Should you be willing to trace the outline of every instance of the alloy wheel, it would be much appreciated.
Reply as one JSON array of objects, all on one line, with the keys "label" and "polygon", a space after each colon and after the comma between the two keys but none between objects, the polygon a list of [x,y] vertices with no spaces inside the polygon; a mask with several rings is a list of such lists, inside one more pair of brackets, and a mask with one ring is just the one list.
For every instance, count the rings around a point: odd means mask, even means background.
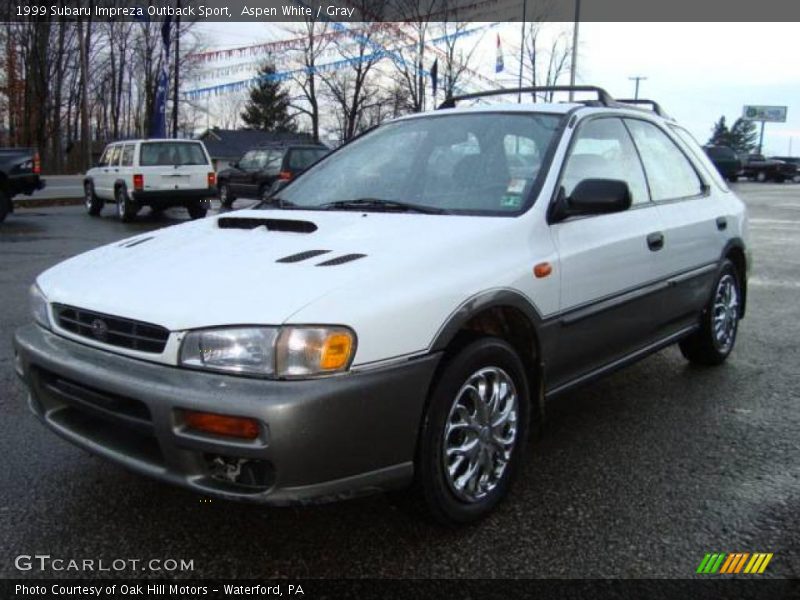
[{"label": "alloy wheel", "polygon": [[718,283],[715,293],[712,318],[713,335],[714,342],[720,352],[726,353],[731,349],[734,343],[739,314],[739,297],[738,290],[734,276],[729,273],[723,276]]},{"label": "alloy wheel", "polygon": [[462,501],[472,503],[480,501],[496,488],[509,464],[517,437],[519,404],[516,386],[510,376],[503,370],[497,367],[485,367],[472,374],[456,395],[445,424],[442,452],[445,478],[452,492]]}]

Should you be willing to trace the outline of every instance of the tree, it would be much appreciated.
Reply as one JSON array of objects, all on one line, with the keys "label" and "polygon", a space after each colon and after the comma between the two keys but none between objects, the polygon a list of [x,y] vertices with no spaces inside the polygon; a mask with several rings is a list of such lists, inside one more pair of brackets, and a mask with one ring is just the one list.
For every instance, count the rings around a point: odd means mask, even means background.
[{"label": "tree", "polygon": [[729,146],[735,150],[738,154],[748,154],[753,152],[758,145],[758,134],[756,125],[751,121],[738,118],[734,123],[730,130],[730,141]]},{"label": "tree", "polygon": [[723,145],[727,146],[729,143],[730,135],[730,131],[727,125],[725,116],[721,116],[719,120],[714,125],[712,128],[712,134],[708,141],[708,145]]},{"label": "tree", "polygon": [[753,152],[758,145],[758,134],[756,126],[753,122],[739,118],[734,123],[729,129],[727,126],[725,117],[721,116],[719,120],[714,124],[708,143],[714,145],[728,146],[739,154],[748,154]]},{"label": "tree", "polygon": [[245,124],[253,128],[269,132],[296,132],[296,126],[293,121],[293,117],[289,113],[290,100],[288,92],[283,89],[280,81],[275,81],[272,77],[276,72],[275,66],[267,63],[258,70],[259,81],[255,87],[250,90],[250,97],[241,116]]},{"label": "tree", "polygon": [[302,40],[300,49],[301,53],[300,60],[303,68],[299,74],[293,76],[294,81],[300,89],[304,102],[293,102],[292,107],[309,118],[311,123],[311,134],[315,142],[319,142],[320,118],[320,109],[318,95],[318,87],[317,62],[319,58],[326,50],[329,42],[328,23],[310,18],[305,20],[299,31]]}]

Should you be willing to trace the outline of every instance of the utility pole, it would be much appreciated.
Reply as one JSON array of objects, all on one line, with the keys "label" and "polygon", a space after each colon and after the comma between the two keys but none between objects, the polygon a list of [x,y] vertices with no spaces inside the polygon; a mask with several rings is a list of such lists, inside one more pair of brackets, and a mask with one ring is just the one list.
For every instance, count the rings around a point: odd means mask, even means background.
[{"label": "utility pole", "polygon": [[633,76],[628,78],[629,80],[634,81],[635,81],[635,90],[634,99],[638,100],[639,96],[639,93],[640,81],[647,80],[647,76]]},{"label": "utility pole", "polygon": [[520,54],[520,61],[518,85],[518,104],[521,103],[522,93],[523,66],[524,62],[524,48],[525,38],[526,16],[526,10],[527,0],[522,0],[522,16],[521,31]]},{"label": "utility pole", "polygon": [[[580,11],[580,0],[575,0],[575,17],[573,29],[573,37],[571,58],[570,79],[570,86],[575,86],[576,81],[577,57],[579,33]],[[570,89],[569,96],[569,100],[570,102],[574,101],[574,91]]]},{"label": "utility pole", "polygon": [[173,133],[172,138],[178,138],[178,116],[179,88],[180,66],[180,25],[181,21],[180,16],[181,0],[176,1],[177,10],[175,34],[174,75],[173,104],[172,117]]},{"label": "utility pole", "polygon": [[89,18],[84,29],[83,19],[77,19],[78,29],[78,36],[80,59],[81,88],[80,99],[80,114],[81,128],[80,151],[80,167],[84,172],[89,168],[91,160],[91,146],[89,120],[88,101],[88,49],[91,21]]}]

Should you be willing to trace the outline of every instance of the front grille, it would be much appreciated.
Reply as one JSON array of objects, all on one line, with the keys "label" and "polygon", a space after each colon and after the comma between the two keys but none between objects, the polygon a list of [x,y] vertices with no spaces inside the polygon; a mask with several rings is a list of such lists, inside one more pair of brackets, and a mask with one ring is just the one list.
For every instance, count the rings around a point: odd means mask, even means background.
[{"label": "front grille", "polygon": [[53,309],[56,316],[59,327],[82,337],[114,346],[149,353],[162,353],[165,347],[169,336],[169,331],[157,325],[146,323],[63,305],[54,305]]}]

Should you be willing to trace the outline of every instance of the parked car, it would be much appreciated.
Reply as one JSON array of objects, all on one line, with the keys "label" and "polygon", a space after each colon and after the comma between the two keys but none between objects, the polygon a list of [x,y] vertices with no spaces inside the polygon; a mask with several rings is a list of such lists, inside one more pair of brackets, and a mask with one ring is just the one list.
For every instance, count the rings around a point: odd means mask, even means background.
[{"label": "parked car", "polygon": [[192,219],[205,217],[209,204],[209,199],[216,195],[216,176],[207,152],[202,142],[191,140],[161,139],[144,139],[112,143],[106,147],[97,165],[88,170],[84,179],[85,207],[89,216],[99,216],[106,202],[115,202],[118,217],[125,222],[132,220],[145,205],[157,212],[172,207],[185,207]]},{"label": "parked car", "polygon": [[719,172],[725,179],[731,182],[736,182],[742,169],[742,161],[733,149],[727,146],[713,145],[706,145],[703,149]]},{"label": "parked car", "polygon": [[322,145],[299,143],[276,142],[248,151],[233,166],[218,173],[218,184],[220,201],[224,207],[231,207],[238,197],[263,199],[267,197],[276,181],[288,181],[294,178],[329,153],[329,149]]},{"label": "parked car", "polygon": [[40,177],[41,165],[39,154],[34,148],[0,148],[0,222],[3,222],[6,216],[13,211],[13,197],[19,194],[31,195],[34,191],[43,189],[47,183]]},{"label": "parked car", "polygon": [[772,181],[781,183],[788,179],[792,180],[797,173],[797,167],[792,164],[778,160],[767,159],[762,154],[750,154],[746,158],[743,164],[742,174],[749,179],[760,182]]},{"label": "parked car", "polygon": [[151,477],[221,498],[277,505],[339,499],[384,489],[412,488],[437,519],[449,523],[471,522],[489,513],[507,493],[548,400],[675,343],[691,363],[719,366],[732,353],[746,305],[748,264],[746,210],[687,131],[669,118],[618,104],[601,89],[578,86],[575,91],[595,90],[599,98],[585,103],[507,104],[457,108],[451,98],[442,110],[404,117],[380,126],[326,157],[280,190],[273,203],[135,236],[82,254],[39,275],[30,292],[34,322],[15,333],[16,368],[30,390],[30,409],[50,428],[77,445]]},{"label": "parked car", "polygon": [[798,181],[800,178],[800,157],[778,156],[773,156],[768,158],[771,160],[775,160],[794,165],[795,169],[794,181]]}]

